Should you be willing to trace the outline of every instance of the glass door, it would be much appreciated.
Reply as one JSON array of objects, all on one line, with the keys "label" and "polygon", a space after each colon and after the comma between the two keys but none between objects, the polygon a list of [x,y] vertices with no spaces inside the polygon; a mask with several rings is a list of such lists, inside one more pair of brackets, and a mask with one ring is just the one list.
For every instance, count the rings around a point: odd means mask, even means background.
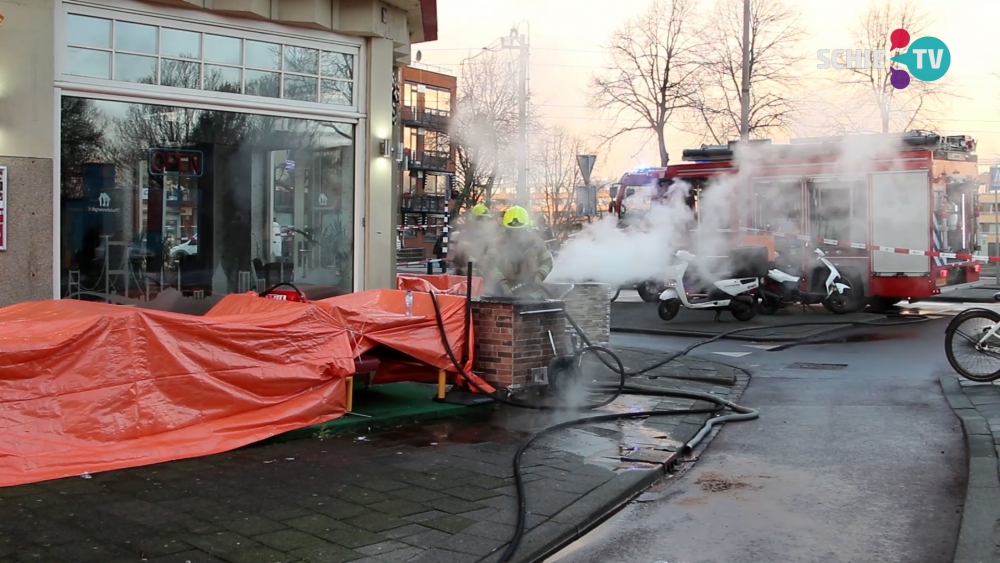
[{"label": "glass door", "polygon": [[[272,223],[272,253],[274,261],[268,268],[277,271],[281,280],[301,284],[333,287],[345,292],[353,290],[353,230],[354,226],[353,153],[350,147],[337,147],[319,150],[275,150],[270,152]],[[276,274],[272,271],[268,280],[269,285],[277,282]]]}]

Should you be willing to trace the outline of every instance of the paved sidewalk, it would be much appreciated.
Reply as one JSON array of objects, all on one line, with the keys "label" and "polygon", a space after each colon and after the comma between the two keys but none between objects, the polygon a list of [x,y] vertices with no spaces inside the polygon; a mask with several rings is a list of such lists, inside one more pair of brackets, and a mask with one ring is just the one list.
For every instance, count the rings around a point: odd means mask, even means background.
[{"label": "paved sidewalk", "polygon": [[954,563],[985,563],[1000,560],[1000,472],[997,459],[1000,452],[1000,386],[992,383],[977,383],[954,376],[941,377],[941,384],[947,399],[962,423],[966,440],[969,469],[967,489],[958,543]]},{"label": "paved sidewalk", "polygon": [[[496,561],[514,531],[516,500],[511,464],[514,451],[530,432],[585,413],[555,415],[502,408],[485,421],[438,422],[371,433],[314,438],[250,447],[219,455],[10,488],[0,489],[0,563],[24,562],[287,563],[397,562],[448,563]],[[583,426],[556,433],[530,449],[524,459],[527,487],[528,527],[515,561],[534,561],[566,543],[663,476],[676,450],[699,430],[707,414]],[[710,392],[735,399],[746,385],[746,375],[726,366],[687,357],[634,382],[645,385]],[[619,399],[608,410],[707,407],[702,401],[628,396]],[[638,367],[661,355],[625,349],[621,354],[628,367]],[[622,456],[637,456],[644,461],[622,461]]]}]

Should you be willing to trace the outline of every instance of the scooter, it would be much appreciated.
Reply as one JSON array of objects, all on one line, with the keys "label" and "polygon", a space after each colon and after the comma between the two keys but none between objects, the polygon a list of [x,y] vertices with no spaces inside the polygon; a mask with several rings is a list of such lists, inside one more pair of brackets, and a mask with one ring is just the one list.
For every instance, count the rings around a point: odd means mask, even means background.
[{"label": "scooter", "polygon": [[823,292],[805,292],[800,289],[802,277],[793,275],[776,268],[769,269],[759,293],[760,297],[758,308],[761,314],[770,315],[787,306],[798,304],[804,305],[823,304],[829,311],[840,314],[849,312],[848,305],[851,299],[852,283],[825,257],[825,253],[817,247],[814,251],[818,260],[827,271]]},{"label": "scooter", "polygon": [[668,268],[665,277],[667,287],[659,296],[658,316],[665,321],[669,321],[676,317],[681,307],[693,310],[711,310],[716,312],[715,320],[718,320],[722,312],[728,309],[738,321],[748,321],[756,315],[756,297],[753,293],[759,286],[759,279],[755,277],[724,279],[716,281],[709,287],[706,296],[689,296],[684,286],[683,277],[689,266],[697,258],[692,254],[682,250],[674,254],[682,262]]}]

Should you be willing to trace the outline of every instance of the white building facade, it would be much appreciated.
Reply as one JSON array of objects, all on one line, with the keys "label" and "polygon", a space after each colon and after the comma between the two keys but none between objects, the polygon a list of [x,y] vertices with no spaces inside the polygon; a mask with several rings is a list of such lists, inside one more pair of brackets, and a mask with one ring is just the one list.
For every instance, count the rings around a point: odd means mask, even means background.
[{"label": "white building facade", "polygon": [[436,39],[436,0],[37,0],[0,2],[0,167],[6,167],[3,201],[6,235],[0,255],[0,306],[20,301],[108,294],[145,299],[170,286],[196,297],[241,292],[284,282],[353,291],[395,286],[396,165],[392,148],[397,146],[398,67],[409,62],[410,44]]}]

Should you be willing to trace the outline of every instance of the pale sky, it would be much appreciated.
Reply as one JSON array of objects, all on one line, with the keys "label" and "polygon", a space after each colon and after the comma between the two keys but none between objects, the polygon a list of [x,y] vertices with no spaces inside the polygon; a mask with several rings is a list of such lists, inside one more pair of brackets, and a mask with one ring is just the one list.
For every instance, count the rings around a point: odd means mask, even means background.
[{"label": "pale sky", "polygon": [[[437,71],[458,74],[459,62],[508,33],[521,20],[530,23],[530,83],[535,102],[546,123],[562,125],[574,133],[586,137],[606,131],[610,123],[597,117],[586,106],[588,81],[592,74],[608,65],[600,47],[624,20],[640,13],[647,7],[647,0],[438,0],[439,41],[413,46],[422,53],[422,63],[442,67]],[[1000,20],[1000,0],[919,0],[932,19],[925,34],[943,39],[951,51],[952,61],[946,80],[965,98],[949,100],[938,121],[941,134],[969,134],[978,140],[980,161],[1000,158],[1000,78],[995,77],[1000,50],[995,31]],[[789,0],[801,9],[803,27],[810,36],[801,43],[807,67],[815,68],[816,49],[857,48],[848,29],[871,0]],[[620,140],[609,153],[599,154],[594,176],[615,177],[634,167],[657,164],[655,140],[643,145],[638,137]],[[680,161],[681,149],[699,146],[702,141],[679,132],[672,135],[667,147],[672,164]],[[713,0],[700,0],[709,9]]]}]

